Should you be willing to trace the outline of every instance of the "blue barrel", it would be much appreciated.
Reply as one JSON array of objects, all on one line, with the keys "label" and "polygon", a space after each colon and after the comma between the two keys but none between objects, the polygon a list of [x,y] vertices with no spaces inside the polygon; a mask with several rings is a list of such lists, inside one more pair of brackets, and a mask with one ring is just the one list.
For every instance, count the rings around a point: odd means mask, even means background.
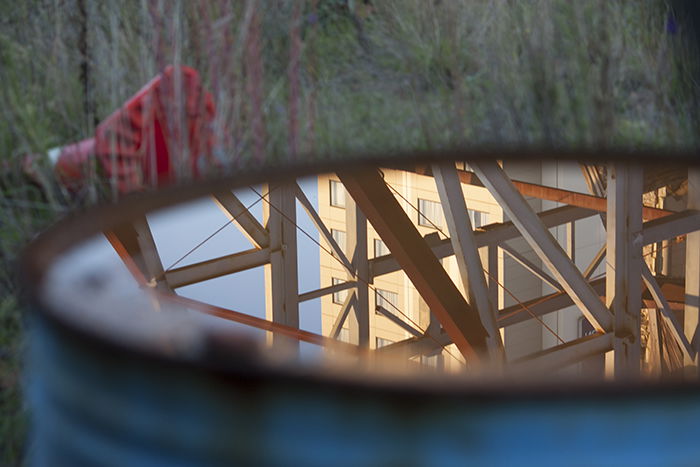
[{"label": "blue barrel", "polygon": [[[30,466],[181,466],[238,465],[320,466],[337,465],[455,466],[568,465],[697,465],[700,461],[700,393],[696,384],[662,385],[571,384],[550,382],[478,381],[436,375],[384,377],[357,369],[343,373],[327,366],[270,359],[256,341],[235,333],[218,333],[205,326],[173,325],[167,311],[140,324],[140,307],[148,307],[147,300],[114,298],[119,277],[101,277],[91,265],[91,238],[113,223],[174,200],[200,195],[218,186],[211,185],[129,199],[120,205],[100,208],[66,220],[36,241],[24,259],[24,275],[31,312],[26,371],[27,398],[32,416],[29,449]],[[60,265],[67,257],[86,265],[84,271]],[[247,176],[238,181],[248,184],[256,180]]]}]

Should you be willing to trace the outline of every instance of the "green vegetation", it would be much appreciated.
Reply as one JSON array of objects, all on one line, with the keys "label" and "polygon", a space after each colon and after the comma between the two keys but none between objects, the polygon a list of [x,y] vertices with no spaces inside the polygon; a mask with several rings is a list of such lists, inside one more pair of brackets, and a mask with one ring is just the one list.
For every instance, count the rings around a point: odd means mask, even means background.
[{"label": "green vegetation", "polygon": [[[676,146],[694,145],[698,127],[694,53],[684,45],[682,28],[672,35],[667,32],[668,5],[663,1],[612,2],[607,0],[373,0],[369,6],[362,0],[305,0],[297,10],[291,0],[244,1],[40,0],[0,0],[0,213],[0,465],[20,463],[24,421],[18,389],[21,341],[15,263],[19,251],[36,233],[66,210],[111,197],[96,185],[72,198],[55,185],[45,193],[25,182],[20,164],[26,153],[44,153],[50,148],[90,136],[95,126],[166,65],[182,63],[198,69],[217,104],[216,134],[229,162],[242,165],[285,158],[296,152],[311,158],[336,157],[366,151],[426,149],[459,144],[513,144]],[[301,41],[299,68],[291,66],[292,59],[295,33]],[[299,121],[297,135],[292,135],[290,121]],[[255,121],[265,124],[256,131]]]}]

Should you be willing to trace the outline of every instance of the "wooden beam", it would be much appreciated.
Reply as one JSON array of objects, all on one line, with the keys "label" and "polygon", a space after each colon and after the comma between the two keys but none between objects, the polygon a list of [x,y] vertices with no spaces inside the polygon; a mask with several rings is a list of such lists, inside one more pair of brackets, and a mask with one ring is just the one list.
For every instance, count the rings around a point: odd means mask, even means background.
[{"label": "wooden beam", "polygon": [[[560,292],[555,292],[550,294],[528,300],[522,303],[525,307],[519,304],[515,304],[499,310],[498,316],[497,320],[499,327],[506,327],[529,320],[533,316],[541,316],[565,308],[574,304],[572,299],[564,293]],[[667,302],[671,311],[679,311],[683,310],[682,293],[677,285],[671,284],[664,284],[663,288],[665,297],[673,296]],[[604,300],[605,296],[605,277],[601,277],[593,281],[589,282],[591,286],[600,297]],[[655,307],[657,303],[652,299],[643,298],[643,307]]]},{"label": "wooden beam", "polygon": [[346,196],[345,204],[346,224],[346,243],[347,253],[351,258],[351,269],[348,275],[357,280],[354,294],[356,298],[353,305],[357,326],[357,332],[358,346],[368,349],[370,345],[369,293],[368,286],[370,280],[369,275],[368,244],[367,218],[355,201],[351,196]]},{"label": "wooden beam", "polygon": [[299,328],[297,250],[295,182],[276,185],[268,185],[263,210],[264,223],[269,236],[270,262],[265,267],[266,316],[268,320],[296,328]]},{"label": "wooden beam", "polygon": [[663,356],[662,331],[658,317],[659,311],[655,308],[646,308],[642,310],[646,312],[648,319],[648,335],[646,347],[647,351],[647,358],[648,370],[645,377],[650,378],[658,378],[662,375],[663,367]]},{"label": "wooden beam", "polygon": [[268,263],[270,259],[270,248],[260,249],[253,248],[239,253],[224,256],[167,271],[165,277],[168,283],[173,289],[231,274],[262,266]]},{"label": "wooden beam", "polygon": [[499,299],[500,295],[499,264],[499,245],[493,244],[486,247],[486,259],[487,266],[484,272],[487,277],[489,298],[495,309],[497,309],[500,305]]},{"label": "wooden beam", "polygon": [[644,245],[646,245],[700,231],[700,210],[686,210],[663,218],[650,221],[644,223],[643,240]]},{"label": "wooden beam", "polygon": [[366,216],[423,298],[465,358],[478,361],[488,352],[486,340],[487,334],[476,311],[465,300],[401,206],[384,182],[378,170],[344,170],[337,174],[347,190]]},{"label": "wooden beam", "polygon": [[[528,300],[523,302],[527,310],[521,304],[515,304],[504,308],[499,311],[497,320],[499,327],[506,327],[532,319],[532,315],[536,316],[540,316],[560,310],[574,304],[573,300],[565,293],[557,292]],[[589,283],[599,297],[604,295],[605,289],[605,279],[601,278]]]},{"label": "wooden beam", "polygon": [[106,233],[107,237],[120,255],[128,255],[133,263],[138,269],[144,280],[144,284],[166,292],[171,291],[171,287],[166,281],[161,260],[146,217],[140,216],[130,222],[119,225],[110,232]]},{"label": "wooden beam", "polygon": [[430,355],[445,346],[451,344],[451,340],[446,333],[440,333],[435,335],[431,335],[425,334],[419,337],[414,337],[388,345],[376,350],[377,355],[383,357],[400,359],[405,360],[417,355]]},{"label": "wooden beam", "polygon": [[515,188],[506,175],[496,162],[486,161],[479,161],[470,163],[481,179],[521,233],[523,237],[533,250],[552,273],[595,329],[601,332],[611,329],[612,323],[612,316],[569,257],[519,192]]},{"label": "wooden beam", "polygon": [[474,235],[463,193],[454,164],[433,165],[433,171],[437,188],[459,270],[461,281],[470,305],[477,310],[482,323],[488,334],[487,341],[492,358],[499,361],[504,358],[501,336],[495,321],[494,310],[498,305],[494,306],[489,298],[489,292]]},{"label": "wooden beam", "polygon": [[643,241],[642,234],[642,171],[640,166],[619,162],[608,165],[607,199],[608,205],[606,220],[607,239],[606,284],[606,304],[612,312],[614,317],[613,325],[614,333],[613,345],[614,349],[614,377],[620,380],[638,377],[640,373],[641,355],[640,331],[642,252]]},{"label": "wooden beam", "polygon": [[[594,210],[598,212],[606,212],[607,206],[605,198],[558,188],[515,180],[512,180],[514,187],[524,196],[545,200],[557,202],[571,206],[576,206]],[[672,214],[674,212],[653,207],[643,206],[643,215],[644,219],[651,220],[661,218]],[[459,170],[459,176],[462,183],[481,187],[486,186],[475,173],[469,171]],[[426,167],[417,167],[410,170],[423,175],[432,175],[432,172]]]},{"label": "wooden beam", "polygon": [[307,301],[321,297],[330,294],[335,293],[346,290],[352,288],[356,286],[356,281],[347,281],[337,284],[333,285],[319,289],[307,292],[300,294],[298,301],[301,302]]},{"label": "wooden beam", "polygon": [[581,361],[589,357],[602,354],[612,349],[612,343],[613,337],[611,333],[605,334],[596,334],[584,337],[547,349],[511,363],[510,368],[514,373],[527,375],[540,374],[557,370]]},{"label": "wooden beam", "polygon": [[[696,230],[688,234],[686,242],[685,267],[685,292],[684,329],[685,335],[689,337],[696,354],[696,358],[692,360],[686,358],[684,364],[689,365],[695,365],[696,367],[693,375],[688,375],[695,379],[700,376],[700,366],[697,360],[697,356],[700,351],[700,232],[700,225],[696,225]],[[700,210],[700,169],[696,166],[688,169],[688,195],[687,207],[691,210]]]},{"label": "wooden beam", "polygon": [[334,339],[268,320],[252,316],[247,314],[201,302],[196,300],[169,293],[158,293],[157,297],[164,302],[170,302],[217,317],[267,331],[299,341],[307,342],[321,346],[325,346],[341,348],[349,351],[356,352],[359,350],[356,346],[338,341]]},{"label": "wooden beam", "polygon": [[269,238],[268,233],[241,201],[230,191],[226,190],[212,195],[214,201],[231,222],[235,223],[252,244],[258,248],[265,248],[269,246]]}]

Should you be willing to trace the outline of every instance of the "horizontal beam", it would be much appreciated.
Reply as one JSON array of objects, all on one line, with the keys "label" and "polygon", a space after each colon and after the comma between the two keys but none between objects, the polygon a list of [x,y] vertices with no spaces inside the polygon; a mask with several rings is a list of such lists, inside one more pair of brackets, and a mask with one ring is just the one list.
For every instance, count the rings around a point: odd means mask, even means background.
[{"label": "horizontal beam", "polygon": [[348,281],[318,289],[300,294],[298,301],[301,302],[307,301],[331,294],[343,291],[348,289],[353,288],[357,285],[357,281]]},{"label": "horizontal beam", "polygon": [[165,272],[165,277],[168,284],[172,289],[177,288],[223,276],[247,270],[267,264],[270,259],[270,251],[268,248],[262,249],[254,249],[249,250],[205,261],[174,269]]},{"label": "horizontal beam", "polygon": [[[497,321],[499,327],[505,327],[520,323],[531,319],[533,315],[537,317],[560,310],[573,305],[573,302],[569,296],[561,292],[555,292],[550,294],[528,300],[519,304],[512,305],[499,310]],[[682,286],[670,283],[662,285],[663,292],[668,299],[669,308],[673,311],[681,311],[683,308],[683,293]],[[605,294],[605,276],[588,283],[598,294],[602,300]],[[649,308],[657,308],[654,299],[643,297],[643,306]]]},{"label": "horizontal beam", "polygon": [[643,226],[643,239],[644,245],[655,243],[691,233],[700,229],[700,211],[692,210],[688,210],[679,212],[663,218],[645,222]]},{"label": "horizontal beam", "polygon": [[534,373],[542,373],[556,370],[581,361],[589,357],[602,354],[612,349],[613,341],[613,333],[588,335],[586,336],[536,353],[513,362],[509,365],[511,370],[515,373],[521,373],[527,375],[531,375]]},{"label": "horizontal beam", "polygon": [[[581,207],[594,210],[600,212],[607,212],[607,207],[606,198],[599,197],[591,195],[563,189],[516,180],[512,180],[514,186],[522,195],[539,199],[557,202],[568,205]],[[650,220],[664,217],[673,214],[673,211],[644,206],[643,209],[643,218]],[[460,181],[465,184],[482,187],[485,186],[474,172],[462,170],[458,170]],[[433,175],[429,167],[418,167],[410,170],[423,175]]]},{"label": "horizontal beam", "polygon": [[405,360],[417,355],[431,355],[437,350],[452,343],[448,335],[444,333],[440,333],[434,336],[427,334],[418,337],[414,337],[391,344],[376,350],[376,354],[381,357],[394,358]]},{"label": "horizontal beam", "polygon": [[[507,327],[530,319],[534,316],[540,316],[563,309],[574,304],[573,300],[566,294],[562,292],[555,292],[550,294],[522,302],[522,304],[515,304],[499,310],[497,321],[499,327]],[[605,292],[605,278],[600,278],[588,283],[599,296],[603,296]]]},{"label": "horizontal beam", "polygon": [[[511,221],[487,225],[474,232],[475,243],[477,248],[493,245],[499,245],[506,241],[521,237],[521,234]],[[593,210],[569,206],[564,206],[539,213],[538,217],[546,227],[550,228],[573,221],[590,217],[598,213]],[[370,259],[370,274],[372,278],[400,270],[398,263],[392,254]],[[434,238],[426,241],[438,259],[453,255],[454,251],[449,238],[441,240]]]}]

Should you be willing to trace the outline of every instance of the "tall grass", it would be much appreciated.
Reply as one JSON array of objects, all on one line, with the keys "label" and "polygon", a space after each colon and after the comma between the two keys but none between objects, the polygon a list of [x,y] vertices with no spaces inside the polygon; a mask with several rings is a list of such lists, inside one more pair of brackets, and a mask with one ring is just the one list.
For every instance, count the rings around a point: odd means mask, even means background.
[{"label": "tall grass", "polygon": [[115,196],[95,183],[78,196],[70,196],[54,183],[45,193],[22,181],[21,157],[90,136],[98,123],[168,64],[186,64],[199,70],[218,107],[214,127],[221,150],[219,156],[233,167],[265,163],[288,157],[337,157],[362,151],[427,149],[459,144],[513,144],[677,146],[693,145],[697,134],[695,58],[682,40],[683,28],[671,35],[667,30],[669,7],[663,0],[616,2],[605,0],[376,0],[372,2],[337,0],[24,0],[0,0],[0,186],[0,429],[1,464],[18,463],[21,451],[20,406],[17,394],[18,351],[20,344],[14,263],[18,250],[39,230],[67,209]]}]

